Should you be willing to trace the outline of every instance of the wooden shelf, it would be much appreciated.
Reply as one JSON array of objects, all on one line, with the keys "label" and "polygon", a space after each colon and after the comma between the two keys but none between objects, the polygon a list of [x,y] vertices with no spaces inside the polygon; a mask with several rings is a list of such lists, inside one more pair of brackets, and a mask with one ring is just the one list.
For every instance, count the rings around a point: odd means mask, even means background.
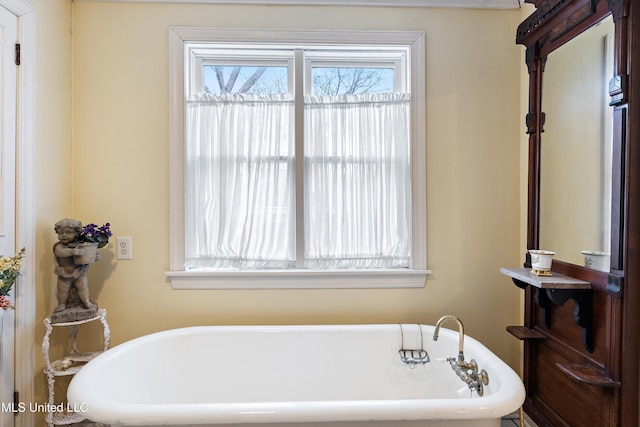
[{"label": "wooden shelf", "polygon": [[507,326],[506,330],[514,336],[520,340],[539,339],[545,338],[545,335],[541,333],[534,329],[528,328],[524,326]]},{"label": "wooden shelf", "polygon": [[621,387],[621,383],[613,380],[604,375],[591,366],[575,363],[568,363],[564,364],[560,363],[556,363],[556,366],[563,372],[578,381],[594,386],[606,388],[614,388]]},{"label": "wooden shelf", "polygon": [[552,272],[550,276],[533,274],[530,268],[501,268],[500,272],[512,278],[513,283],[521,289],[526,289],[528,285],[535,287],[535,302],[543,311],[545,325],[551,329],[552,325],[551,309],[553,304],[561,307],[570,299],[574,301],[574,319],[577,325],[582,328],[582,341],[586,349],[591,353],[593,346],[593,290],[590,282]]},{"label": "wooden shelf", "polygon": [[592,287],[591,283],[553,272],[551,276],[540,276],[531,272],[531,268],[501,268],[500,272],[514,279],[541,289],[591,289]]}]

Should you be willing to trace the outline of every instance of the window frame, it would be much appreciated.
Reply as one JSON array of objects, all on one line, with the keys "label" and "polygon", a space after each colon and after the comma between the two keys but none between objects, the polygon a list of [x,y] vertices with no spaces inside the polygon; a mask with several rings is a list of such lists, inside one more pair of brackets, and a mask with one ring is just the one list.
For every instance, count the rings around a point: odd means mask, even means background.
[{"label": "window frame", "polygon": [[[317,30],[261,30],[173,27],[170,31],[169,63],[170,67],[170,110],[169,114],[170,148],[170,266],[165,275],[175,289],[272,289],[303,288],[375,288],[424,287],[427,275],[432,272],[427,269],[426,218],[426,139],[425,116],[426,110],[425,87],[425,36],[423,31]],[[187,87],[190,55],[186,47],[187,43],[242,43],[251,45],[267,43],[286,45],[328,45],[341,46],[360,45],[383,46],[409,46],[411,74],[408,84],[412,92],[411,109],[412,248],[410,268],[400,269],[326,270],[292,269],[283,270],[231,271],[220,271],[184,270],[184,153],[185,95],[191,88]],[[302,84],[298,76],[294,76],[298,84]]]},{"label": "window frame", "polygon": [[312,95],[313,91],[312,70],[316,64],[320,64],[326,67],[375,68],[390,68],[394,70],[395,84],[394,90],[397,92],[407,92],[410,86],[406,74],[398,71],[406,69],[405,58],[406,54],[401,56],[395,52],[385,52],[377,50],[368,51],[360,49],[348,56],[344,51],[335,52],[329,51],[305,53],[305,82],[304,95]]},{"label": "window frame", "polygon": [[[264,54],[257,46],[243,49],[243,54],[238,54],[238,48],[230,48],[226,50],[221,46],[215,46],[220,48],[219,55],[219,59],[214,60],[215,57],[210,54],[201,54],[200,51],[207,48],[205,43],[191,48],[185,49],[185,65],[188,60],[191,64],[190,67],[193,74],[191,78],[186,81],[184,86],[186,92],[191,93],[202,92],[202,67],[208,64],[215,65],[221,63],[229,63],[229,65],[247,65],[286,66],[290,72],[287,84],[289,93],[293,93],[293,79],[292,75],[294,58],[291,52],[281,52],[276,48],[268,50],[268,55]],[[245,56],[253,52],[256,54],[256,59],[248,60]],[[185,69],[185,74],[191,70]],[[239,59],[233,60],[234,56]]]}]

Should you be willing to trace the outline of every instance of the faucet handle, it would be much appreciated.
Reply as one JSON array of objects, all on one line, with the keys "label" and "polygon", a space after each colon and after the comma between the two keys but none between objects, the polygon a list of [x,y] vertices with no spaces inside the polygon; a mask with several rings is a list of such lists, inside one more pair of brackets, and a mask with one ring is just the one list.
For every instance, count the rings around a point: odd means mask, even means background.
[{"label": "faucet handle", "polygon": [[473,372],[477,372],[478,368],[477,362],[473,359],[472,358],[469,362],[465,362],[465,367],[468,369],[472,370]]},{"label": "faucet handle", "polygon": [[488,385],[489,381],[489,377],[487,371],[484,369],[482,369],[477,375],[477,377],[478,381],[485,385]]}]

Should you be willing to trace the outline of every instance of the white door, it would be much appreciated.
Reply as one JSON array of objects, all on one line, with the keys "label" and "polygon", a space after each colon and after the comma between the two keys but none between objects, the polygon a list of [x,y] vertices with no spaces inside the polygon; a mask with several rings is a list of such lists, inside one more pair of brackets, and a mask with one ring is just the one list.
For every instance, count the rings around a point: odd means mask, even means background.
[{"label": "white door", "polygon": [[[17,83],[16,46],[18,38],[18,19],[15,14],[0,6],[0,46],[1,50],[0,59],[0,255],[11,256],[16,252],[16,124],[17,99],[16,97]],[[0,334],[0,398],[1,402],[0,413],[0,427],[14,426],[14,414],[9,410],[14,400],[15,378],[14,350],[15,344],[14,322],[15,314],[11,309],[1,313],[2,318]],[[12,294],[11,299],[15,301]]]}]

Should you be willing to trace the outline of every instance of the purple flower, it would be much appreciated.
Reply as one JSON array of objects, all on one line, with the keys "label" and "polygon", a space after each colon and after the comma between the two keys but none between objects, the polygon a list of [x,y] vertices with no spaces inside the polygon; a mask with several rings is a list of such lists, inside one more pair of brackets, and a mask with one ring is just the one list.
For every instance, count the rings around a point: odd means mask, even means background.
[{"label": "purple flower", "polygon": [[112,235],[110,228],[110,223],[107,222],[101,226],[97,226],[95,223],[90,223],[84,226],[82,230],[77,239],[77,241],[82,242],[89,242],[98,243],[98,248],[102,248],[107,244],[109,239]]}]

